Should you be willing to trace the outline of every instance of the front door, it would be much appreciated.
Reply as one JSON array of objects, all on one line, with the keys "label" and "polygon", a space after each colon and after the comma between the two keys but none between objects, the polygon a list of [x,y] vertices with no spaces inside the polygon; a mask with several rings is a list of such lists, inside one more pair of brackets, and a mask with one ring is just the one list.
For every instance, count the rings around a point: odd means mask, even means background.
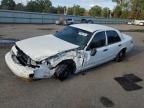
[{"label": "front door", "polygon": [[97,32],[93,37],[93,38],[86,49],[85,53],[84,62],[84,68],[89,68],[95,66],[99,64],[101,64],[107,61],[108,51],[108,46],[106,46],[106,38],[105,31],[99,31],[101,32]]}]

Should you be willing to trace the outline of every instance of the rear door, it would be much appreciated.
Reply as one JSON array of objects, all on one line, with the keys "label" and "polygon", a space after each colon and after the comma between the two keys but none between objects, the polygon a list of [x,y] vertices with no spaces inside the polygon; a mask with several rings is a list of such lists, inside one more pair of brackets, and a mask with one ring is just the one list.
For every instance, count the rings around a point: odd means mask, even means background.
[{"label": "rear door", "polygon": [[108,56],[108,59],[112,59],[116,57],[116,56],[120,50],[122,46],[121,41],[121,39],[119,35],[116,31],[112,30],[108,30],[107,32],[106,30],[107,42],[108,54],[107,52]]}]

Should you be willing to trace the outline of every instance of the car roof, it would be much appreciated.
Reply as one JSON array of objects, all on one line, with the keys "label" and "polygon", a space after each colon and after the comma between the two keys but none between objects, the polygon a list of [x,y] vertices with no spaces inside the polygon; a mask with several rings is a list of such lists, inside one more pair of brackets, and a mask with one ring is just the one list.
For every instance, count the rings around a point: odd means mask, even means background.
[{"label": "car roof", "polygon": [[86,31],[93,32],[100,30],[117,30],[111,27],[106,26],[97,24],[74,24],[69,26],[73,27],[78,28]]}]

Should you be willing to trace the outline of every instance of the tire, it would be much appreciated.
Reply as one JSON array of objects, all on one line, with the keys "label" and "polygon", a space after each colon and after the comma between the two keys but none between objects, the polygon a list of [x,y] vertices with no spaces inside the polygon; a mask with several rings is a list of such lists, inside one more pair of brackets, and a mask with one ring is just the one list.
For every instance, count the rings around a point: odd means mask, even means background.
[{"label": "tire", "polygon": [[65,64],[60,64],[56,67],[55,76],[56,78],[62,81],[68,78],[70,74],[71,70],[70,71],[69,65]]},{"label": "tire", "polygon": [[120,62],[124,60],[126,55],[126,49],[125,51],[124,49],[120,51],[117,55],[115,59],[116,62]]}]

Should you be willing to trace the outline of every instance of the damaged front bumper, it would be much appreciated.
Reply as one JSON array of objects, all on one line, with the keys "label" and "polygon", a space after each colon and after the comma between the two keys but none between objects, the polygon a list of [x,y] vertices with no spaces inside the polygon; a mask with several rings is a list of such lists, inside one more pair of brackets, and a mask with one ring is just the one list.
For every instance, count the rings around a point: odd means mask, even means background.
[{"label": "damaged front bumper", "polygon": [[16,75],[22,78],[31,79],[47,78],[49,78],[54,74],[53,70],[51,73],[50,70],[51,72],[50,68],[49,70],[48,67],[44,66],[40,66],[39,68],[33,68],[28,66],[24,66],[18,63],[17,63],[14,61],[10,52],[9,52],[5,55],[5,59],[6,63],[12,72]]}]

